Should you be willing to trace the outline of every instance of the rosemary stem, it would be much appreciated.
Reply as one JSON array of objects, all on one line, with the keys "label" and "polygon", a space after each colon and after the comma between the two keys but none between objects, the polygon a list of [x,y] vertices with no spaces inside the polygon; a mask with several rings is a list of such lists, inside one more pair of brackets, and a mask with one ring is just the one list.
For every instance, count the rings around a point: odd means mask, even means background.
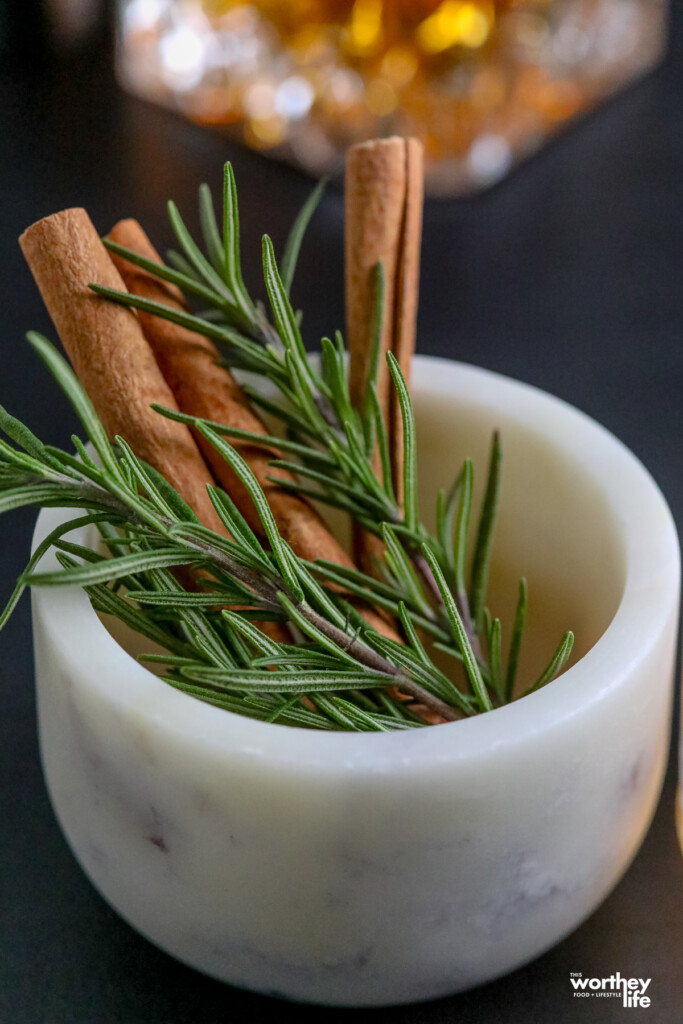
[{"label": "rosemary stem", "polygon": [[456,588],[454,595],[466,632],[474,653],[478,660],[485,662],[481,646],[480,639],[475,630],[474,622],[471,613],[468,597],[466,592],[460,588]]},{"label": "rosemary stem", "polygon": [[423,554],[417,550],[410,553],[412,561],[434,599],[439,605],[443,605],[443,600],[433,574]]},{"label": "rosemary stem", "polygon": [[298,610],[327,637],[348,653],[352,654],[357,661],[369,669],[392,676],[391,682],[448,721],[455,721],[459,716],[454,709],[417,683],[390,662],[356,638],[351,637],[305,604],[298,604]]},{"label": "rosemary stem", "polygon": [[[454,597],[473,651],[478,660],[483,660],[483,655],[480,640],[475,630],[468,601],[467,594],[458,588],[454,593]],[[443,608],[443,600],[431,569],[424,556],[421,552],[413,551],[411,557],[416,568],[438,605]]]},{"label": "rosemary stem", "polygon": [[[268,609],[279,611],[281,607],[277,599],[278,587],[266,580],[258,573],[248,568],[213,545],[195,538],[183,537],[182,542],[185,546],[204,555],[217,567],[229,573],[248,586]],[[85,505],[89,501],[109,508],[135,525],[149,525],[143,518],[121,500],[105,489],[89,484],[84,484],[82,490]],[[160,513],[157,517],[160,525],[166,528],[174,525],[173,521]],[[293,595],[287,594],[290,599]]]}]

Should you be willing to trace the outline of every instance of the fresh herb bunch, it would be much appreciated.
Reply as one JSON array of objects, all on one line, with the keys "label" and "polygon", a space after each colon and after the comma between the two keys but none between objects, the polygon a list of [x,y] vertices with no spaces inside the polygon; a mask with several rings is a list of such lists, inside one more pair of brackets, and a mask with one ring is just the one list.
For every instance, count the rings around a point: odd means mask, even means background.
[{"label": "fresh herb bunch", "polygon": [[[450,490],[438,494],[435,536],[422,525],[418,505],[415,421],[409,392],[395,357],[386,357],[403,416],[403,493],[395,494],[386,428],[377,393],[383,299],[383,268],[377,267],[371,370],[361,408],[351,407],[342,337],[322,340],[320,366],[307,355],[289,294],[301,241],[320,194],[318,187],[296,220],[279,267],[269,237],[263,239],[264,276],[272,317],[248,294],[241,275],[237,199],[232,167],[225,165],[223,231],[219,231],[209,188],[200,188],[200,216],[206,256],[192,238],[173,203],[168,208],[181,253],[171,253],[165,267],[107,240],[112,251],[206,303],[208,310],[193,315],[131,294],[93,288],[109,299],[173,321],[216,341],[229,368],[248,371],[275,385],[279,397],[245,386],[252,401],[281,422],[285,437],[263,436],[160,408],[160,413],[193,426],[218,450],[244,484],[259,515],[267,542],[261,543],[224,490],[210,487],[210,497],[231,539],[206,528],[164,478],[139,459],[121,437],[111,446],[87,396],[66,363],[46,340],[32,333],[28,338],[70,399],[98,456],[96,463],[76,437],[73,454],[43,444],[22,424],[1,409],[0,427],[12,444],[0,440],[0,511],[25,505],[75,507],[86,513],[58,527],[37,549],[0,618],[1,628],[26,585],[82,585],[97,611],[112,614],[168,652],[143,658],[164,664],[167,682],[212,704],[256,718],[307,727],[378,731],[425,726],[425,710],[444,721],[487,711],[513,698],[527,603],[526,581],[521,579],[507,662],[503,667],[500,619],[492,619],[485,602],[501,475],[501,442],[494,434],[483,503],[476,531],[471,530],[473,466],[467,459]],[[259,482],[227,438],[276,449],[287,457],[272,461],[274,482],[340,509],[385,542],[381,578],[324,561],[304,562],[283,540]],[[346,598],[359,597],[394,617],[402,625],[404,644],[376,633]],[[539,688],[560,672],[571,654],[573,634],[565,633],[544,672],[525,692]],[[89,524],[98,528],[106,554],[67,541],[66,533]],[[263,620],[287,623],[295,642],[285,645],[268,638],[257,624]],[[61,570],[41,574],[37,565],[49,547],[56,547]],[[429,650],[433,647],[454,658],[452,678],[438,668]],[[180,565],[200,571],[201,589],[185,587]],[[475,536],[470,575],[466,574],[471,533]],[[380,477],[372,469],[375,449],[380,454]],[[279,479],[278,468],[294,473],[295,481]]]}]

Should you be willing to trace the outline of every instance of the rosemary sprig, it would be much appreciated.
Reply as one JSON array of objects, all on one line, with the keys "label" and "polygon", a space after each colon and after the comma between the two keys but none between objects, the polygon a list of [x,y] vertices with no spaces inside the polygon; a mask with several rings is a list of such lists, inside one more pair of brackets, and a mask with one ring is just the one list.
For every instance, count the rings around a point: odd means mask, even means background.
[{"label": "rosemary sprig", "polygon": [[[411,399],[398,362],[388,354],[389,371],[399,398],[404,434],[404,481],[400,504],[395,493],[386,439],[387,433],[376,392],[384,279],[381,265],[377,266],[373,350],[363,406],[355,410],[350,402],[343,340],[322,338],[319,369],[306,355],[299,322],[288,297],[304,229],[322,192],[318,186],[295,224],[279,270],[271,239],[263,236],[263,273],[274,323],[267,322],[262,306],[247,295],[239,267],[239,227],[236,186],[230,164],[224,170],[224,260],[217,259],[218,246],[214,227],[203,231],[208,255],[203,256],[174,206],[171,221],[182,252],[174,256],[174,264],[185,267],[184,282],[172,268],[151,264],[135,253],[105,241],[113,250],[165,279],[172,279],[190,296],[200,288],[211,314],[181,313],[137,296],[95,287],[96,292],[116,301],[177,322],[216,341],[228,366],[251,372],[280,391],[279,399],[248,386],[248,397],[280,421],[288,436],[282,441],[207,421],[202,425],[220,436],[278,448],[292,458],[274,460],[271,480],[286,489],[344,511],[367,530],[390,541],[383,573],[395,597],[404,601],[409,612],[428,621],[455,654],[461,653],[451,627],[448,604],[423,549],[428,544],[444,577],[480,670],[490,679],[484,630],[486,596],[501,478],[501,446],[497,431],[493,437],[483,504],[477,524],[469,587],[466,578],[471,529],[474,470],[468,459],[448,494],[437,498],[437,535],[432,537],[421,521],[418,501],[416,433]],[[497,700],[511,699],[519,653],[521,626],[513,634],[504,688],[500,679],[492,690]],[[214,225],[209,189],[202,185],[200,196],[201,223]],[[163,414],[199,428],[202,424],[196,418],[158,408]],[[382,468],[381,479],[376,478],[371,458],[377,443]],[[239,316],[224,296],[241,294]],[[361,586],[368,600],[375,587],[369,576]],[[286,480],[276,474],[279,468],[295,476]],[[387,609],[386,594],[376,602]]]},{"label": "rosemary sprig", "polygon": [[[286,437],[264,436],[163,409],[158,412],[191,425],[226,459],[247,490],[267,538],[262,544],[226,493],[210,487],[210,496],[229,537],[205,529],[171,486],[119,439],[111,446],[89,400],[64,361],[44,338],[28,335],[73,405],[98,458],[96,463],[76,437],[73,454],[43,444],[23,425],[0,409],[0,427],[11,443],[0,441],[0,511],[28,504],[75,507],[86,513],[56,529],[35,553],[0,618],[3,625],[26,585],[81,584],[97,610],[115,615],[168,652],[147,657],[164,665],[167,682],[212,704],[264,720],[308,727],[381,730],[424,726],[420,707],[444,721],[488,710],[513,698],[527,603],[526,582],[522,581],[506,666],[503,662],[501,625],[486,608],[486,593],[500,487],[501,447],[494,434],[484,499],[470,558],[473,468],[468,460],[448,493],[438,495],[435,536],[422,525],[418,500],[416,431],[411,399],[398,363],[389,355],[389,371],[400,402],[404,442],[404,480],[398,504],[388,453],[386,428],[377,398],[378,345],[361,409],[351,406],[342,338],[323,339],[320,365],[308,358],[289,295],[303,233],[320,194],[318,189],[295,224],[279,270],[270,238],[263,241],[264,278],[273,321],[247,291],[241,273],[237,198],[232,168],[225,165],[222,234],[207,186],[200,189],[200,217],[204,249],[193,240],[174,204],[168,208],[180,251],[171,257],[172,266],[161,266],[108,241],[109,248],[202,301],[210,308],[201,316],[100,287],[94,289],[112,300],[170,319],[215,340],[229,366],[250,371],[280,393],[249,389],[252,399],[282,422]],[[321,561],[308,563],[297,557],[282,537],[260,485],[230,440],[274,448],[283,456],[272,461],[273,478],[282,486],[341,509],[385,542],[381,578]],[[403,644],[378,635],[347,601],[352,595],[388,612],[403,627]],[[567,633],[529,692],[545,684],[567,663],[574,637]],[[106,555],[65,539],[68,531],[85,525],[99,531]],[[269,639],[258,626],[268,621],[288,625],[296,642],[284,643]],[[173,570],[183,566],[201,570],[199,589],[187,589]],[[56,548],[60,569],[41,573],[38,563],[49,546]],[[434,662],[432,647],[453,657],[453,678],[445,675]],[[382,267],[377,267],[376,344],[381,330]],[[375,445],[380,453],[381,480],[372,469]],[[294,474],[294,479],[281,480],[278,470]]]},{"label": "rosemary sprig", "polygon": [[[384,702],[377,706],[376,719],[364,706],[350,712],[360,699],[350,691],[395,687],[448,720],[459,716],[453,706],[442,699],[440,679],[430,688],[399,664],[382,655],[371,642],[373,631],[368,626],[362,635],[348,623],[338,604],[327,618],[314,608],[319,589],[306,567],[279,537],[258,482],[236,451],[218,437],[221,453],[227,454],[249,488],[272,547],[267,551],[223,501],[223,511],[233,539],[227,539],[202,526],[174,491],[173,509],[149,468],[119,439],[114,447],[103,441],[101,425],[80,385],[65,362],[44,338],[31,334],[30,342],[55,373],[81,420],[89,440],[98,443],[103,464],[98,468],[91,460],[79,470],[73,456],[54,448],[48,449],[0,409],[0,428],[25,450],[3,443],[0,458],[1,497],[6,505],[77,505],[88,513],[53,532],[30,562],[18,585],[54,586],[74,583],[87,589],[97,609],[112,613],[167,648],[168,680],[177,686],[236,707],[242,699],[250,715],[266,710],[279,721],[302,720],[300,704],[280,707],[292,694],[307,695],[318,716],[339,726],[386,728]],[[116,546],[127,550],[108,556],[63,539],[68,529],[105,523],[119,530]],[[293,622],[314,642],[310,645],[276,644],[257,633],[249,622],[251,614]],[[167,569],[191,565],[210,573],[210,609],[202,608]],[[422,724],[399,699],[391,697],[395,720],[413,728]],[[41,573],[36,566],[50,544],[57,549],[62,568]],[[173,609],[173,619],[155,619],[155,608]],[[126,595],[104,585],[123,581],[129,588]],[[247,599],[250,604],[238,614],[225,608]],[[333,592],[325,592],[325,600],[333,605]],[[9,604],[15,606],[18,594],[15,590]],[[280,698],[274,705],[263,696]],[[272,662],[264,668],[263,655]],[[305,723],[314,724],[310,713]]]}]

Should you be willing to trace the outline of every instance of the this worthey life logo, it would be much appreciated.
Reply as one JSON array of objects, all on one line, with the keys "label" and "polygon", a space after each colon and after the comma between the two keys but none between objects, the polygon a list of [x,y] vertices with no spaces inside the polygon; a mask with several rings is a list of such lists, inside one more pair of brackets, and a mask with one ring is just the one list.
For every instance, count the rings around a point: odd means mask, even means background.
[{"label": "this worthey life logo", "polygon": [[646,993],[652,979],[630,978],[622,977],[619,972],[604,978],[594,978],[584,977],[581,972],[571,972],[570,977],[574,997],[594,997],[601,998],[622,997],[624,1007],[649,1007],[651,1002],[650,996]]}]

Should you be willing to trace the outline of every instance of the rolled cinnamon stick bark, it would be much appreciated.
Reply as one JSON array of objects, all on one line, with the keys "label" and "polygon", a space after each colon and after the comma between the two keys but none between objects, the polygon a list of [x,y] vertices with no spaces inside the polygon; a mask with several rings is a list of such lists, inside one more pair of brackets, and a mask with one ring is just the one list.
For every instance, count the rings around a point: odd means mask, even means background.
[{"label": "rolled cinnamon stick bark", "polygon": [[[398,360],[406,381],[410,384],[410,366],[415,344],[423,197],[423,146],[418,140],[395,137],[362,143],[350,148],[346,159],[345,200],[346,331],[349,356],[351,401],[359,407],[363,400],[369,368],[374,301],[374,268],[380,260],[384,266],[385,284],[378,393],[388,429],[394,485],[399,502],[403,487],[403,434],[399,402],[390,381],[385,356],[390,350]],[[372,535],[357,530],[355,541],[358,558],[366,569],[381,546]]]},{"label": "rolled cinnamon stick bark", "polygon": [[[209,339],[155,316],[139,312],[141,326],[165,380],[173,393],[177,406],[182,412],[262,435],[268,433],[262,421],[253,410],[240,386],[227,368],[219,364],[220,353]],[[266,478],[274,473],[268,463],[279,455],[274,450],[233,440],[231,442],[249,465],[264,491],[283,538],[288,541],[297,555],[309,560],[318,557],[344,564],[350,564],[347,556],[311,505],[302,498],[287,492]],[[229,465],[206,439],[197,434],[197,442],[216,479],[231,497],[256,533],[263,537],[263,527],[244,486]],[[178,290],[112,253],[112,258],[129,292],[178,308],[184,308],[184,302]],[[129,219],[117,223],[108,235],[110,239],[157,262],[162,262],[138,221]],[[293,479],[287,473],[277,471],[284,478]]]},{"label": "rolled cinnamon stick bark", "polygon": [[[250,405],[240,386],[227,368],[219,364],[219,352],[209,339],[154,315],[139,312],[140,323],[164,377],[173,392],[177,405],[182,412],[262,435],[267,433],[265,425]],[[279,454],[274,450],[236,440],[230,441],[249,465],[263,489],[281,534],[297,555],[307,560],[321,558],[349,568],[353,563],[316,511],[306,500],[285,490],[266,478],[274,472],[268,463]],[[264,537],[263,527],[246,489],[229,465],[205,438],[197,434],[198,443],[217,480],[230,496],[257,535]],[[183,296],[177,289],[113,253],[112,258],[130,292],[175,308],[184,308]],[[138,221],[127,219],[115,224],[108,236],[111,240],[157,262],[162,261]],[[375,610],[361,607],[362,613],[371,626],[396,639],[395,632]],[[279,469],[278,476],[291,479],[289,475]]]},{"label": "rolled cinnamon stick bark", "polygon": [[207,527],[225,533],[205,488],[214,480],[189,430],[184,425],[162,417],[151,408],[152,402],[178,409],[171,389],[165,381],[135,313],[95,295],[88,286],[93,283],[120,290],[126,289],[85,209],[74,208],[49,216],[31,225],[20,237],[20,245],[64,347],[109,436],[121,435],[138,456],[154,466],[177,490]]}]

